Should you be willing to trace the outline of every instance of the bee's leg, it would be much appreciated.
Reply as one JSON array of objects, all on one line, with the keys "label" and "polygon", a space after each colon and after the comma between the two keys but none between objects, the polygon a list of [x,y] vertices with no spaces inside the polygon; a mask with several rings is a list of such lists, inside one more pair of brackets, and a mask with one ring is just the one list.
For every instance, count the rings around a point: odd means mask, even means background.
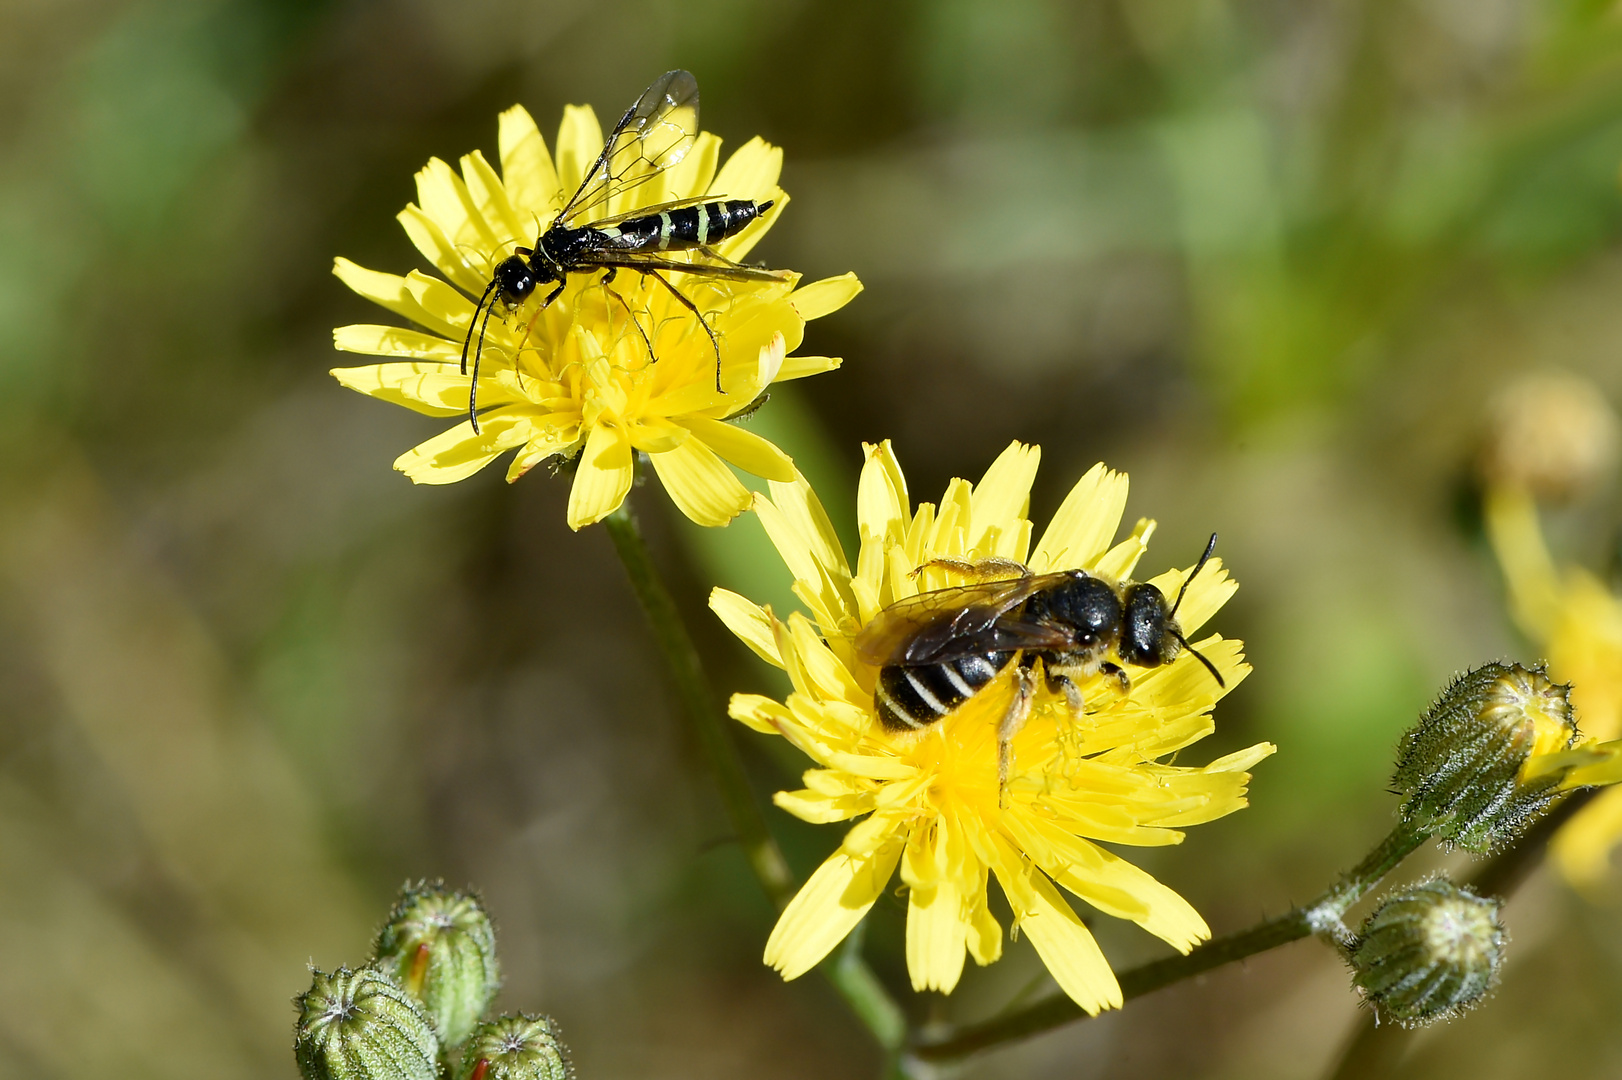
[{"label": "bee's leg", "polygon": [[998,732],[999,764],[999,804],[1006,805],[1006,787],[1013,762],[1012,742],[1028,720],[1036,683],[1034,673],[1022,663],[1018,670],[1015,696],[999,725]]},{"label": "bee's leg", "polygon": [[933,567],[939,568],[964,578],[984,580],[1001,580],[1013,577],[1028,577],[1032,573],[1026,565],[1015,560],[998,557],[989,557],[978,561],[944,557],[931,560],[911,572],[911,576],[915,578],[925,570]]},{"label": "bee's leg", "polygon": [[1101,666],[1099,670],[1104,674],[1114,676],[1118,682],[1123,695],[1129,693],[1131,688],[1130,678],[1124,669],[1114,663],[1106,661]]},{"label": "bee's leg", "polygon": [[710,339],[716,358],[716,391],[725,394],[721,381],[721,357],[718,338],[697,306],[668,280],[655,270],[643,268],[640,272],[652,277],[662,285],[680,303],[694,315]]},{"label": "bee's leg", "polygon": [[1085,711],[1085,700],[1078,686],[1066,673],[1050,673],[1046,675],[1047,688],[1050,692],[1063,693],[1072,716],[1081,717]]}]

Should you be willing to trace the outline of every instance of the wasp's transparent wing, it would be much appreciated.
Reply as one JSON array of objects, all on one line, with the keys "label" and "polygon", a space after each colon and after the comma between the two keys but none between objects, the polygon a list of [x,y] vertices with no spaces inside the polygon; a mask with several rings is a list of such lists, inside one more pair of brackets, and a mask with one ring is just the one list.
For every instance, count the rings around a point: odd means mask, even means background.
[{"label": "wasp's transparent wing", "polygon": [[604,149],[556,220],[565,225],[574,225],[617,196],[643,184],[684,159],[697,133],[699,93],[695,78],[686,70],[673,70],[657,79],[622,117],[607,138]]}]

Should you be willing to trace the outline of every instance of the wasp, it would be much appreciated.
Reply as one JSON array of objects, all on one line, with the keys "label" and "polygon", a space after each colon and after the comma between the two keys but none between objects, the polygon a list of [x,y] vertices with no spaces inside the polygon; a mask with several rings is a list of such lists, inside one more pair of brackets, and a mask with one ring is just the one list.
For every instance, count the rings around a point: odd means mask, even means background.
[{"label": "wasp", "polygon": [[1197,658],[1221,687],[1226,684],[1216,666],[1188,643],[1175,617],[1188,588],[1213,554],[1217,538],[1215,533],[1172,604],[1154,584],[1111,581],[1078,569],[1035,575],[1017,561],[998,559],[969,563],[941,559],[932,564],[964,574],[1001,574],[1003,579],[929,591],[892,603],[858,634],[854,643],[860,661],[878,669],[873,705],[881,725],[890,732],[917,732],[944,718],[1012,665],[1017,665],[1017,692],[998,729],[1000,785],[1007,784],[1011,742],[1026,722],[1036,686],[1035,665],[1040,659],[1047,688],[1064,694],[1073,713],[1079,715],[1084,705],[1077,681],[1101,673],[1116,678],[1124,694],[1131,686],[1123,664],[1152,668],[1170,663],[1185,650]]},{"label": "wasp", "polygon": [[[487,323],[497,307],[512,310],[543,285],[554,285],[539,305],[543,311],[562,294],[571,275],[605,271],[601,284],[608,285],[622,268],[654,279],[699,320],[717,354],[716,389],[721,393],[719,341],[697,306],[663,275],[667,273],[695,274],[731,280],[785,281],[786,273],[741,265],[721,257],[709,246],[737,234],[770,209],[774,202],[700,196],[648,206],[619,216],[591,219],[590,212],[623,194],[645,184],[684,159],[697,135],[699,91],[693,74],[675,69],[658,78],[619,119],[578,188],[530,247],[521,247],[497,265],[476,307],[461,354],[461,372],[467,375],[470,346],[474,352],[468,416],[477,433],[477,379]],[[673,252],[695,252],[707,261],[683,261],[667,256]]]}]

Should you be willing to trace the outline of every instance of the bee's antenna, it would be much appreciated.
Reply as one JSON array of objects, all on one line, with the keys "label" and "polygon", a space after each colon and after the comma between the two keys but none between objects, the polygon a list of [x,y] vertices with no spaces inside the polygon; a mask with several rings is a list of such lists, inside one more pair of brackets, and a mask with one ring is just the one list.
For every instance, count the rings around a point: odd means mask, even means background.
[{"label": "bee's antenna", "polygon": [[1171,630],[1171,634],[1184,648],[1201,662],[1212,675],[1222,688],[1226,689],[1226,682],[1214,664],[1200,652],[1191,645],[1179,631]]},{"label": "bee's antenna", "polygon": [[1217,533],[1212,533],[1207,546],[1193,570],[1185,580],[1180,590],[1177,598],[1167,618],[1174,618],[1179,607],[1192,581],[1197,577],[1212,555],[1217,542]]},{"label": "bee's antenna", "polygon": [[[470,383],[469,408],[469,418],[474,433],[479,435],[480,431],[477,415],[477,383],[485,333],[489,319],[496,305],[496,301],[492,300],[485,308],[483,320],[479,328],[479,341],[475,354]],[[465,359],[466,342],[464,348],[464,365]],[[496,282],[492,282],[492,289]]]}]

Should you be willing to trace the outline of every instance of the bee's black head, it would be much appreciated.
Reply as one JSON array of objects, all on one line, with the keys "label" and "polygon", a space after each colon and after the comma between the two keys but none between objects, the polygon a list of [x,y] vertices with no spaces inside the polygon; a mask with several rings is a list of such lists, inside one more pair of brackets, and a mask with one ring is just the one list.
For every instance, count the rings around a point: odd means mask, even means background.
[{"label": "bee's black head", "polygon": [[496,266],[494,273],[494,283],[500,299],[511,306],[521,302],[533,292],[537,285],[537,277],[527,261],[522,256],[514,255],[504,260]]},{"label": "bee's black head", "polygon": [[1123,626],[1118,651],[1122,660],[1133,665],[1148,667],[1160,666],[1176,658],[1181,650],[1181,633],[1169,611],[1164,594],[1152,584],[1136,583],[1126,587]]}]

